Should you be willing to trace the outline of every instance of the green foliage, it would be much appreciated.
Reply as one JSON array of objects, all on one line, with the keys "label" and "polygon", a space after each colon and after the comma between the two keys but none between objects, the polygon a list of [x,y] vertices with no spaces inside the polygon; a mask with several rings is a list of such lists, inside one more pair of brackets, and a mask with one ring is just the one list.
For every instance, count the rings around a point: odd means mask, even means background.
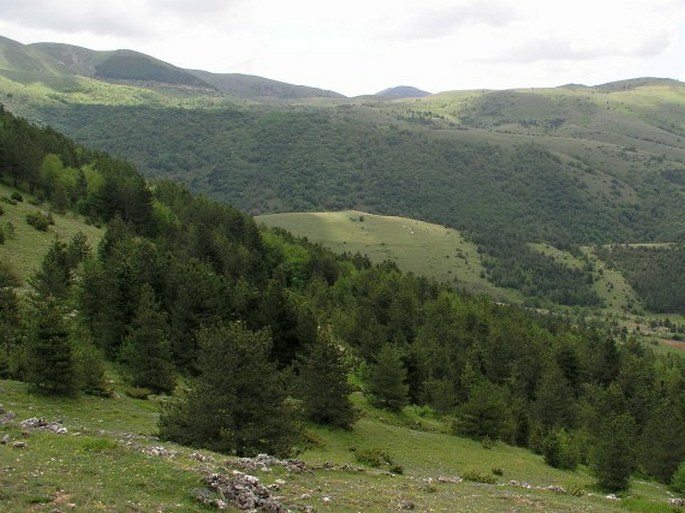
[{"label": "green foliage", "polygon": [[271,340],[267,332],[252,332],[239,322],[202,329],[198,335],[200,350],[198,365],[201,374],[181,403],[172,403],[160,418],[159,428],[162,437],[178,442],[242,456],[255,455],[263,452],[279,455],[287,455],[292,452],[299,434],[290,408],[286,401],[286,391],[277,368],[270,360]]},{"label": "green foliage", "polygon": [[139,303],[135,313],[122,349],[122,358],[126,363],[132,375],[133,387],[147,388],[156,393],[169,393],[174,389],[176,377],[168,335],[168,324],[166,316],[161,310],[155,298],[153,289],[146,283],[141,290]]},{"label": "green foliage", "polygon": [[43,231],[47,231],[50,225],[55,223],[50,215],[37,211],[26,215],[26,222],[38,230]]},{"label": "green foliage", "polygon": [[379,407],[395,411],[399,410],[408,403],[408,397],[407,372],[399,352],[396,347],[386,343],[381,349],[377,356],[376,363],[371,366],[368,379],[369,387],[369,391],[372,396],[373,403]]},{"label": "green foliage", "polygon": [[78,383],[77,367],[65,318],[66,312],[57,299],[51,296],[37,298],[32,302],[31,311],[32,322],[29,328],[27,344],[28,370],[28,381],[46,393],[61,395],[71,395],[76,392]]},{"label": "green foliage", "polygon": [[597,480],[598,487],[606,491],[622,491],[628,489],[630,476],[635,471],[637,462],[636,439],[636,424],[633,418],[627,413],[617,414],[610,413],[601,420],[592,450],[591,459],[591,471]]},{"label": "green foliage", "polygon": [[455,428],[456,433],[478,439],[499,439],[502,435],[506,420],[507,412],[502,390],[498,387],[485,379],[473,386],[467,401],[459,408]]},{"label": "green foliage", "polygon": [[497,480],[495,476],[477,471],[472,470],[463,473],[461,477],[465,480],[478,483],[491,484],[496,484]]},{"label": "green foliage", "polygon": [[609,247],[601,247],[596,249],[597,255],[610,265],[620,270],[633,288],[637,292],[647,309],[654,312],[672,312],[685,313],[685,244],[681,243],[670,247],[662,247],[613,245]]},{"label": "green foliage", "polygon": [[298,395],[303,399],[305,415],[314,422],[349,429],[356,420],[357,416],[355,409],[350,399],[352,388],[347,379],[350,368],[343,350],[329,333],[320,331],[318,339],[311,343],[297,365],[298,373]]},{"label": "green foliage", "polygon": [[542,442],[542,452],[545,462],[552,467],[563,469],[574,470],[580,462],[580,453],[573,436],[563,428],[551,430]]},{"label": "green foliage", "polygon": [[685,460],[679,464],[671,479],[671,486],[674,491],[681,494],[685,494]]},{"label": "green foliage", "polygon": [[395,474],[403,474],[403,467],[395,462],[393,458],[388,451],[375,447],[363,448],[359,449],[355,448],[350,449],[354,452],[355,459],[358,463],[376,468],[386,467],[391,472]]}]

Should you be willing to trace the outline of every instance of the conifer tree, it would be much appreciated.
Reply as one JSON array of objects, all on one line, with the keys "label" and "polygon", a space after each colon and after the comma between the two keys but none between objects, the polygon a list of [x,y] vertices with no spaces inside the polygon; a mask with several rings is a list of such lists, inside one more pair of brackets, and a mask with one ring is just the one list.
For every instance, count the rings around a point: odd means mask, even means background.
[{"label": "conifer tree", "polygon": [[33,298],[31,315],[33,322],[30,328],[27,343],[28,369],[28,380],[39,389],[48,393],[63,395],[69,395],[75,393],[77,388],[77,370],[62,306],[58,300],[51,296]]},{"label": "conifer tree", "polygon": [[628,489],[630,477],[636,467],[636,435],[637,427],[633,418],[627,413],[609,414],[602,419],[598,432],[595,438],[591,456],[591,472],[595,477],[600,488],[607,491],[620,491]]},{"label": "conifer tree", "polygon": [[222,324],[201,329],[197,337],[200,348],[197,365],[201,374],[181,402],[169,406],[162,414],[159,425],[161,437],[177,442],[241,456],[253,456],[259,453],[267,453],[283,456],[289,455],[298,439],[299,431],[291,409],[286,402],[286,389],[275,362],[270,360],[271,340],[268,331],[253,332],[237,321],[227,325]]},{"label": "conifer tree", "polygon": [[309,346],[308,350],[299,362],[299,393],[304,402],[304,411],[307,417],[315,422],[349,429],[354,422],[356,416],[354,408],[350,400],[352,389],[347,380],[348,368],[343,351],[327,332],[320,332],[317,341]]},{"label": "conifer tree", "polygon": [[134,386],[147,388],[158,393],[168,393],[173,390],[175,382],[175,374],[172,359],[172,353],[168,335],[168,325],[166,316],[155,299],[154,291],[147,283],[141,289],[140,301],[122,351],[124,359],[128,365],[133,377]]},{"label": "conifer tree", "polygon": [[372,366],[369,378],[369,390],[372,395],[374,404],[379,407],[391,410],[398,411],[408,403],[408,397],[407,372],[398,350],[395,346],[386,343],[381,349],[377,358],[376,364]]}]

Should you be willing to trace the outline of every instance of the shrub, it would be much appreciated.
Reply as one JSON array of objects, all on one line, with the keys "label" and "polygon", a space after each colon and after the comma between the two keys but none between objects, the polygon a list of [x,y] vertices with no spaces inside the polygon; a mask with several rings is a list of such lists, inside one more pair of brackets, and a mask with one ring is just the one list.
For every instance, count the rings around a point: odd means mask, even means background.
[{"label": "shrub", "polygon": [[402,465],[396,463],[388,452],[378,448],[356,449],[352,448],[351,450],[355,453],[355,458],[358,463],[365,464],[375,468],[386,466],[391,473],[398,474],[403,474],[404,470]]},{"label": "shrub", "polygon": [[3,210],[2,206],[0,206],[0,215],[3,215],[4,213],[4,208]]},{"label": "shrub", "polygon": [[141,387],[127,387],[125,390],[125,394],[130,397],[136,399],[141,399],[146,400],[153,393],[150,389]]},{"label": "shrub", "polygon": [[23,202],[23,197],[19,192],[15,191],[10,195],[11,199],[17,202]]},{"label": "shrub", "polygon": [[26,222],[38,230],[43,231],[47,231],[50,224],[54,224],[54,221],[51,222],[51,216],[46,215],[41,212],[34,212],[36,213],[26,214]]},{"label": "shrub", "polygon": [[671,486],[674,491],[681,494],[685,494],[685,461],[682,461],[674,473],[671,480]]},{"label": "shrub", "polygon": [[467,471],[462,476],[464,480],[481,483],[488,484],[494,484],[498,481],[494,476],[476,471]]},{"label": "shrub", "polygon": [[572,436],[565,429],[557,429],[550,432],[545,438],[542,443],[542,452],[545,462],[549,465],[556,468],[574,470],[580,462],[580,454],[576,443]]},{"label": "shrub", "polygon": [[498,467],[496,467],[491,469],[493,475],[498,476],[503,476],[504,473],[502,468]]}]

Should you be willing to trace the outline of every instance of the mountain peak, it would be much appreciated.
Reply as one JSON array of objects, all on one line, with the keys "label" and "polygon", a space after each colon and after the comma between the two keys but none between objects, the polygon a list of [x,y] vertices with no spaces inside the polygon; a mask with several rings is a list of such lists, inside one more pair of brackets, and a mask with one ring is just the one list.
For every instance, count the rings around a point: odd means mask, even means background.
[{"label": "mountain peak", "polygon": [[412,86],[403,85],[394,87],[388,88],[375,94],[375,96],[380,96],[386,98],[396,99],[405,98],[423,98],[432,94]]}]

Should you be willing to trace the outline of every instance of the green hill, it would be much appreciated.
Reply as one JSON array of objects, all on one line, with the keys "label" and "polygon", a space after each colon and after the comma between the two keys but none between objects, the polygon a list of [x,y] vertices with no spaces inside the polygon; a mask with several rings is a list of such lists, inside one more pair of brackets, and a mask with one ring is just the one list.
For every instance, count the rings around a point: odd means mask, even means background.
[{"label": "green hill", "polygon": [[[57,211],[74,212],[108,226],[96,251],[89,251],[81,239],[53,241],[27,293],[19,293],[3,262],[0,289],[0,457],[7,462],[0,474],[0,504],[3,510],[207,510],[196,498],[219,505],[227,496],[206,489],[201,476],[221,472],[210,481],[240,479],[237,467],[257,473],[271,487],[258,493],[277,496],[288,508],[383,511],[396,508],[454,510],[455,501],[477,511],[509,509],[568,511],[669,511],[665,487],[685,457],[683,360],[651,350],[642,338],[599,322],[504,304],[399,270],[393,262],[374,263],[359,253],[338,257],[321,246],[263,226],[233,207],[196,195],[170,181],[148,183],[130,163],[78,145],[51,128],[34,126],[0,109],[0,180],[11,185],[7,215],[21,216],[19,190],[34,204],[39,197]],[[513,273],[507,274],[488,252],[481,255],[484,271],[496,282],[521,274],[531,291],[582,296],[593,288],[588,259],[575,245],[562,250],[546,245],[513,243],[509,254],[494,246]],[[368,223],[371,238],[432,230],[424,224],[355,216],[357,225]],[[526,274],[528,260],[555,273],[536,276]],[[473,251],[458,235],[440,227],[449,247],[459,241]],[[31,225],[50,230],[49,215],[35,215]],[[301,455],[303,463],[258,457],[266,453],[282,458]],[[257,486],[253,479],[243,478],[240,489]],[[617,252],[617,262],[630,263]]]},{"label": "green hill", "polygon": [[321,244],[337,253],[359,253],[367,255],[374,262],[379,263],[387,259],[395,261],[403,271],[449,283],[475,293],[486,293],[500,300],[521,301],[521,297],[514,291],[495,287],[484,278],[484,269],[475,244],[466,240],[458,231],[438,225],[401,217],[383,216],[357,211],[268,214],[255,217],[258,222],[285,229],[293,234]]},{"label": "green hill", "polygon": [[[193,190],[232,204],[252,214],[287,212],[354,210],[423,220],[457,229],[486,255],[486,276],[496,287],[517,288],[535,306],[600,306],[603,296],[590,286],[571,287],[591,276],[581,268],[569,271],[527,245],[538,242],[578,253],[579,245],[677,241],[685,239],[685,84],[671,79],[641,78],[592,87],[573,85],[544,89],[452,91],[419,98],[391,100],[368,97],[348,99],[318,89],[284,84],[257,77],[188,72],[133,52],[98,52],[55,44],[22,45],[3,39],[3,54],[15,55],[0,73],[0,97],[9,110],[56,128],[89,146],[129,158],[149,177],[182,181]],[[98,69],[106,76],[136,78],[124,84],[97,80]],[[187,72],[212,88],[196,87]]]}]

